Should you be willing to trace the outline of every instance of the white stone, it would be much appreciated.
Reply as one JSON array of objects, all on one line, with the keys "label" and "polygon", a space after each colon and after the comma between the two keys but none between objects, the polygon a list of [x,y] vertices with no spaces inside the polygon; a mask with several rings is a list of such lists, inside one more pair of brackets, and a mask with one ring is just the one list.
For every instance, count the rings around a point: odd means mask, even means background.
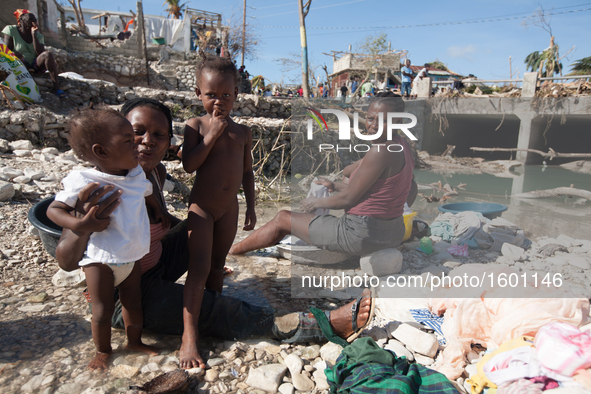
[{"label": "white stone", "polygon": [[284,383],[280,385],[278,389],[278,392],[282,394],[293,394],[294,392],[294,386],[290,383]]},{"label": "white stone", "polygon": [[9,144],[11,148],[13,151],[18,150],[25,150],[30,151],[34,149],[33,144],[28,140],[16,140],[18,141],[14,141]]},{"label": "white stone", "polygon": [[0,140],[0,153],[4,153],[8,151],[10,148],[9,142],[7,140],[1,139]]},{"label": "white stone", "polygon": [[109,370],[110,374],[112,375],[116,378],[131,378],[135,376],[140,372],[139,368],[127,365],[121,364],[114,367]]},{"label": "white stone", "polygon": [[341,353],[343,349],[340,345],[335,344],[330,341],[321,347],[320,351],[320,355],[323,360],[332,365],[335,365],[337,359]]},{"label": "white stone", "polygon": [[13,182],[21,184],[26,184],[30,182],[31,182],[31,178],[27,176],[18,176],[13,179]]},{"label": "white stone", "polygon": [[389,338],[388,333],[385,328],[377,326],[375,326],[370,329],[363,332],[363,336],[368,336],[372,338],[376,342],[383,339],[387,339]]},{"label": "white stone", "polygon": [[391,331],[391,335],[402,343],[412,351],[429,357],[433,357],[436,355],[439,345],[435,336],[431,334],[426,333],[421,330],[411,326],[410,324],[403,323]]},{"label": "white stone", "polygon": [[45,154],[49,154],[52,155],[57,156],[59,153],[58,149],[54,147],[48,147],[41,150],[41,153]]},{"label": "white stone", "polygon": [[417,353],[416,355],[415,353],[415,361],[419,364],[423,365],[424,366],[429,366],[433,364],[434,363],[434,359],[430,357],[427,357]]},{"label": "white stone", "polygon": [[145,365],[141,368],[141,372],[142,374],[147,373],[159,371],[159,365],[153,362]]},{"label": "white stone", "polygon": [[42,171],[37,169],[27,168],[24,171],[24,175],[28,177],[32,180],[38,180],[44,177],[45,175],[46,174]]},{"label": "white stone", "polygon": [[15,177],[24,175],[23,171],[10,167],[4,167],[0,169],[0,170],[4,176],[5,175],[10,180],[14,179]]},{"label": "white stone", "polygon": [[32,155],[30,150],[13,150],[13,154],[18,157],[27,157],[32,156]]},{"label": "white stone", "polygon": [[583,269],[583,270],[587,270],[591,268],[591,265],[587,259],[583,257],[572,257],[568,259],[568,261],[569,265]]},{"label": "white stone", "polygon": [[294,374],[298,374],[302,371],[304,364],[302,359],[297,355],[292,353],[285,358],[284,357],[284,362],[287,367],[292,375],[293,376]]},{"label": "white stone", "polygon": [[384,347],[385,350],[389,350],[394,352],[398,358],[399,357],[405,356],[407,360],[412,362],[414,360],[414,356],[412,352],[407,349],[402,343],[394,339],[391,339]]},{"label": "white stone", "polygon": [[41,387],[43,380],[43,376],[41,375],[37,375],[32,378],[24,385],[21,387],[21,391],[24,392],[37,392],[37,390]]},{"label": "white stone", "polygon": [[318,391],[327,390],[331,387],[329,385],[324,372],[324,368],[322,369],[317,369],[313,374],[314,379],[316,384],[316,388]]},{"label": "white stone", "polygon": [[52,278],[52,282],[54,286],[61,287],[65,287],[84,286],[86,282],[85,281],[85,275],[83,271],[79,269],[69,272],[60,269]]},{"label": "white stone", "polygon": [[250,369],[246,383],[251,387],[263,390],[269,392],[277,392],[279,386],[287,369],[283,364],[279,364],[269,364],[256,368]]},{"label": "white stone", "polygon": [[208,382],[213,382],[217,380],[218,380],[219,375],[219,371],[212,369],[210,369],[206,371],[205,375],[204,380]]},{"label": "white stone", "polygon": [[501,251],[502,255],[514,261],[521,261],[525,260],[525,250],[520,247],[513,245],[509,243],[505,242],[501,247]]},{"label": "white stone", "polygon": [[379,276],[385,276],[399,273],[402,269],[403,261],[403,255],[399,250],[391,248],[381,250],[374,253],[369,256],[362,257],[360,260],[360,267],[362,271],[368,275]]},{"label": "white stone", "polygon": [[164,184],[163,187],[163,191],[170,192],[172,192],[174,189],[174,183],[167,179]]},{"label": "white stone", "polygon": [[2,181],[0,181],[0,202],[10,200],[15,194],[15,190],[14,186],[10,183]]},{"label": "white stone", "polygon": [[212,358],[207,361],[207,365],[211,367],[217,366],[218,365],[223,364],[224,360],[221,358]]},{"label": "white stone", "polygon": [[304,391],[304,392],[313,390],[315,386],[314,382],[307,376],[300,373],[296,374],[292,374],[292,383],[296,390],[300,391]]},{"label": "white stone", "polygon": [[36,313],[41,312],[47,309],[49,309],[49,305],[41,304],[39,305],[29,305],[17,308],[19,311],[27,313]]}]

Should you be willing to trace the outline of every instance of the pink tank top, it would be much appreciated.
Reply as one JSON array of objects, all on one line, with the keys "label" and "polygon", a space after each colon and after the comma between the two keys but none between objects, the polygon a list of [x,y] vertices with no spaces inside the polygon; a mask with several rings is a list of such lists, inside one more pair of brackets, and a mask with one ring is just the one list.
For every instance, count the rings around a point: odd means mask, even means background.
[{"label": "pink tank top", "polygon": [[[347,214],[385,219],[397,218],[403,214],[404,204],[406,201],[412,184],[414,164],[410,147],[406,141],[398,135],[393,137],[393,143],[397,143],[403,146],[403,151],[405,159],[405,165],[399,173],[391,177],[383,179],[378,179],[361,198],[358,203],[347,211]],[[359,167],[351,174],[351,179],[354,177]]]},{"label": "pink tank top", "polygon": [[[150,248],[148,253],[142,257],[139,261],[141,269],[141,273],[144,273],[155,266],[158,262],[162,254],[162,243],[161,241],[168,232],[170,228],[162,229],[162,223],[156,223],[154,224],[150,224]],[[164,201],[164,197],[162,193],[162,189],[159,178],[156,171],[154,169],[150,175],[155,180],[158,186],[158,190],[161,201]]]}]

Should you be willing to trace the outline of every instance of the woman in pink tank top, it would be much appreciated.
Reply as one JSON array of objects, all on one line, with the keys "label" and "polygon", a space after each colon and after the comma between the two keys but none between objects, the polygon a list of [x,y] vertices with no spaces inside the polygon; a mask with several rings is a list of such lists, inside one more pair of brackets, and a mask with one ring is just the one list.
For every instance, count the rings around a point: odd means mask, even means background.
[{"label": "woman in pink tank top", "polygon": [[[345,172],[352,173],[349,184],[321,181],[329,190],[339,192],[324,198],[307,198],[300,203],[302,213],[292,212],[285,210],[279,212],[272,220],[232,247],[230,254],[240,254],[276,244],[286,235],[292,234],[310,244],[330,250],[353,255],[366,255],[381,249],[399,246],[404,234],[404,225],[402,216],[404,203],[412,204],[416,196],[417,189],[412,174],[414,164],[409,144],[400,136],[394,136],[392,141],[387,141],[387,133],[383,132],[380,137],[374,140],[371,148],[361,160],[346,168]],[[404,103],[401,97],[388,92],[378,94],[369,107],[366,118],[367,134],[376,134],[379,129],[379,114],[385,119],[388,112],[404,112]],[[323,215],[316,216],[310,213],[320,208],[331,209],[343,209],[347,212],[343,216]],[[389,152],[383,144],[399,143],[404,148],[399,152]]]}]

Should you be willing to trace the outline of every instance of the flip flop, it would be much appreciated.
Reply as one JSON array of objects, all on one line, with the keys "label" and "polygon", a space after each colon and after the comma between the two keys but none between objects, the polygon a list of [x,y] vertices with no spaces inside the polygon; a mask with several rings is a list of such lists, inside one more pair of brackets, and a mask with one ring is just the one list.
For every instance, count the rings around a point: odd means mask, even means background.
[{"label": "flip flop", "polygon": [[375,315],[375,308],[374,291],[372,287],[370,290],[370,297],[371,303],[370,310],[368,318],[366,322],[362,327],[358,327],[357,322],[357,318],[359,311],[360,304],[364,297],[362,292],[358,297],[355,302],[351,307],[352,326],[353,332],[346,340],[349,343],[353,342],[370,323]]},{"label": "flip flop", "polygon": [[59,89],[54,92],[54,93],[57,97],[61,98],[65,98],[67,97],[67,93],[64,91],[60,89]]}]

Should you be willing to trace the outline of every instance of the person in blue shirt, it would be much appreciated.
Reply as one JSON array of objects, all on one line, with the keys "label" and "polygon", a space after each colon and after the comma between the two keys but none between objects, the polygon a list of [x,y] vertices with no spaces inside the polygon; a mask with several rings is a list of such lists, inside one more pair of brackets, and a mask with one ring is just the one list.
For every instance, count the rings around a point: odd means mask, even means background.
[{"label": "person in blue shirt", "polygon": [[358,82],[357,78],[355,78],[352,83],[351,88],[351,93],[355,93],[356,90],[358,86]]},{"label": "person in blue shirt", "polygon": [[407,98],[409,97],[411,88],[411,83],[413,79],[413,74],[411,68],[410,70],[411,61],[407,58],[405,64],[406,65],[401,68],[401,73],[402,77],[401,78],[402,82],[401,91],[401,95]]}]

